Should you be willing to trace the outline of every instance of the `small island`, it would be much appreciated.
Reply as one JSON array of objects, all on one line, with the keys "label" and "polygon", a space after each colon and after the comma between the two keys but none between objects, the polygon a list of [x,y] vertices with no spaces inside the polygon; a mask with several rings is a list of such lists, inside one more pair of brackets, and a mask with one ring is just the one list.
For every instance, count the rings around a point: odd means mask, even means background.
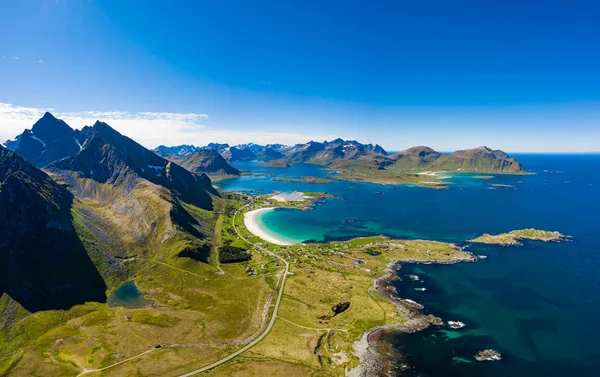
[{"label": "small island", "polygon": [[475,354],[474,358],[478,361],[498,361],[502,359],[501,354],[498,352],[492,349],[481,350],[476,356]]},{"label": "small island", "polygon": [[279,160],[275,160],[267,161],[260,163],[259,166],[264,167],[284,168],[288,168],[291,166],[286,159],[280,159]]},{"label": "small island", "polygon": [[294,183],[305,183],[322,184],[335,182],[331,179],[322,178],[310,176],[305,176],[300,178],[279,177],[273,178],[273,181],[289,182]]},{"label": "small island", "polygon": [[564,240],[566,236],[556,231],[551,231],[539,230],[531,228],[531,229],[514,230],[510,232],[496,235],[485,234],[467,241],[469,242],[476,243],[493,244],[507,246],[516,246],[521,245],[520,240],[533,240],[547,242],[558,242]]}]

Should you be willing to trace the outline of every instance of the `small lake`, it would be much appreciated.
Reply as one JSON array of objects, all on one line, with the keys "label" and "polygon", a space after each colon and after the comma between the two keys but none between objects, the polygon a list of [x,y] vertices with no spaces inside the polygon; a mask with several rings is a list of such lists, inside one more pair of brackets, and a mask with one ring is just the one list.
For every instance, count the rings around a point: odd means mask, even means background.
[{"label": "small lake", "polygon": [[135,308],[140,308],[150,306],[154,304],[153,300],[146,299],[141,291],[137,287],[134,282],[127,282],[119,287],[109,295],[108,300],[108,305],[111,307],[123,307],[132,309]]}]

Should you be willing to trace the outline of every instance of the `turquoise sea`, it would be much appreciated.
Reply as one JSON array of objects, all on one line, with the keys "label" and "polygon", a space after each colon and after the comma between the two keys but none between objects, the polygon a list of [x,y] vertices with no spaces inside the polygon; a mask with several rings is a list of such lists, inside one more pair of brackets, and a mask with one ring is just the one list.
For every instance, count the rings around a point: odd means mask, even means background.
[{"label": "turquoise sea", "polygon": [[[530,227],[559,231],[574,238],[564,243],[526,242],[522,247],[469,246],[468,250],[489,258],[476,262],[451,265],[403,265],[398,273],[402,280],[395,283],[401,297],[410,298],[426,306],[425,312],[435,314],[446,320],[461,320],[467,327],[453,331],[446,327],[435,327],[413,334],[390,335],[387,340],[403,355],[397,367],[408,366],[407,376],[568,376],[600,376],[600,177],[600,155],[514,155],[534,176],[497,176],[490,180],[477,179],[468,174],[456,175],[449,180],[456,183],[446,190],[337,181],[330,184],[293,183],[273,181],[274,176],[324,176],[329,173],[311,165],[298,165],[288,169],[263,168],[252,162],[237,163],[236,167],[260,173],[218,183],[225,190],[249,190],[260,193],[279,191],[326,191],[340,198],[326,200],[310,211],[278,210],[265,213],[261,220],[271,233],[292,241],[302,242],[344,239],[365,235],[386,234],[393,237],[428,239],[460,243],[482,233],[495,233]],[[478,350],[492,348],[502,352],[503,360],[496,362],[475,362],[473,356]],[[489,189],[490,184],[511,184],[514,188]],[[423,281],[415,283],[405,277],[409,274],[418,274]],[[428,288],[424,292],[414,288]]]}]

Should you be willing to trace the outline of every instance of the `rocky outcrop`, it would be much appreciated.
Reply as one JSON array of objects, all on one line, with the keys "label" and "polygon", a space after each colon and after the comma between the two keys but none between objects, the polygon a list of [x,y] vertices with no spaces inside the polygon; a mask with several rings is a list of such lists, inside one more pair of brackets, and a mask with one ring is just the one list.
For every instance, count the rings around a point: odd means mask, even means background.
[{"label": "rocky outcrop", "polygon": [[501,354],[498,352],[492,349],[487,349],[481,351],[473,357],[478,361],[498,361],[502,359]]}]

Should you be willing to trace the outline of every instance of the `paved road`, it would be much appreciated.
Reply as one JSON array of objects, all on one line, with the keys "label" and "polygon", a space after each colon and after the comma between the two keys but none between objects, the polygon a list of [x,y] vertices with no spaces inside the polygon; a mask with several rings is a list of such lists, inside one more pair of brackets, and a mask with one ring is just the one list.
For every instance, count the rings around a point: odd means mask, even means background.
[{"label": "paved road", "polygon": [[232,221],[234,229],[240,238],[250,245],[258,248],[268,254],[277,258],[284,263],[285,269],[281,283],[280,289],[277,298],[271,320],[263,333],[256,339],[241,349],[218,361],[212,364],[192,372],[178,376],[181,377],[190,377],[209,370],[221,365],[233,359],[254,346],[267,336],[272,328],[277,317],[278,312],[286,281],[289,270],[289,264],[285,259],[274,253],[264,248],[255,245],[249,240],[242,236],[235,225],[235,217],[239,214],[240,210],[253,204],[252,202],[239,209],[234,215]]}]

